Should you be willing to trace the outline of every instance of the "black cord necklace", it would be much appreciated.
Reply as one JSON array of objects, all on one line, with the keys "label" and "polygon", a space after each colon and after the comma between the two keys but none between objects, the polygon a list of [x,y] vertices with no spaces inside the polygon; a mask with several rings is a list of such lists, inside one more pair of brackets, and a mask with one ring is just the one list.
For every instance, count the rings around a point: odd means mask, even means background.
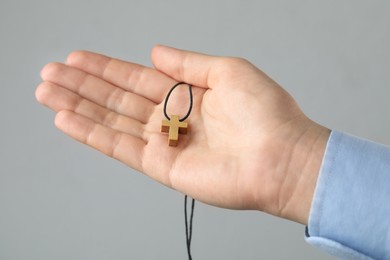
[{"label": "black cord necklace", "polygon": [[191,208],[191,212],[189,222],[189,227],[188,225],[187,206],[187,195],[185,195],[184,201],[184,205],[185,211],[184,209],[185,219],[186,236],[188,259],[191,260],[192,260],[191,251],[191,244],[192,234],[193,218],[195,203],[195,199],[192,199]]},{"label": "black cord necklace", "polygon": [[[183,82],[179,82],[172,87],[168,93],[165,99],[164,106],[164,115],[167,120],[162,120],[161,132],[169,132],[168,142],[169,146],[176,146],[178,143],[178,134],[186,134],[188,125],[187,123],[182,121],[187,119],[191,113],[193,105],[192,85]],[[190,100],[189,109],[186,115],[181,118],[177,115],[173,115],[169,116],[167,113],[167,105],[171,94],[176,87],[183,84],[187,84],[189,88],[189,94]],[[194,209],[195,205],[195,199],[192,199],[191,208],[191,212],[188,220],[187,205],[188,196],[185,194],[184,201],[184,213],[185,217],[186,239],[187,251],[189,260],[192,260],[191,249],[192,232],[193,222]]]},{"label": "black cord necklace", "polygon": [[190,100],[189,109],[186,115],[179,120],[181,122],[187,119],[191,113],[192,112],[193,102],[192,85],[182,82],[178,82],[180,83],[175,84],[169,91],[165,99],[164,104],[164,109],[163,111],[166,118],[166,119],[171,120],[171,119],[168,115],[166,109],[167,111],[167,105],[171,94],[176,87],[181,86],[179,85],[187,84],[189,88],[189,96]]}]

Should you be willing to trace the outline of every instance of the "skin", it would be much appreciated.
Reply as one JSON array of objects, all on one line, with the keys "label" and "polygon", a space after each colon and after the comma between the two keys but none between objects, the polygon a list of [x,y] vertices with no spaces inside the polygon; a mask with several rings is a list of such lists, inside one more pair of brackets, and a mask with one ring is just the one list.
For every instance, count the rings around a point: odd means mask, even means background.
[{"label": "skin", "polygon": [[[36,97],[39,102],[56,112],[55,125],[70,137],[90,146],[169,187],[210,205],[227,208],[258,210],[307,225],[312,198],[330,130],[307,118],[291,96],[274,81],[249,62],[240,58],[216,57],[157,45],[152,51],[154,69],[85,51],[77,51],[70,54],[65,63],[49,63],[42,69],[41,76],[43,81],[36,90]],[[166,94],[173,85],[181,81],[193,84],[194,104],[192,113],[187,121],[190,126],[188,135],[180,135],[178,147],[168,147],[166,134],[159,133],[163,114],[163,105]],[[171,96],[168,109],[185,115],[188,106],[188,89],[182,86]]]}]

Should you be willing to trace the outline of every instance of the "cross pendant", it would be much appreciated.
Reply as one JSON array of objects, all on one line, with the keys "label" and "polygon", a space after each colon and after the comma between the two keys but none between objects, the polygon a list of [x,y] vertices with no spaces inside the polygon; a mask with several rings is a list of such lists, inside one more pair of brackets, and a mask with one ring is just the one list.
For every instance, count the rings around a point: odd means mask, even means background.
[{"label": "cross pendant", "polygon": [[186,122],[180,122],[179,118],[181,118],[177,115],[172,115],[170,120],[162,120],[161,131],[162,132],[168,132],[168,142],[169,146],[177,146],[178,142],[178,135],[181,134],[186,134],[188,125]]}]

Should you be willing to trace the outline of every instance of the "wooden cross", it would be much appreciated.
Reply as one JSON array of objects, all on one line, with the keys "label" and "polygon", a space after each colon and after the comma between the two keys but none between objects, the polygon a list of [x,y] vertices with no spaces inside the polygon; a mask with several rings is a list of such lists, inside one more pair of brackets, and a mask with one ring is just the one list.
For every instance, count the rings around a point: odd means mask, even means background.
[{"label": "wooden cross", "polygon": [[172,115],[170,120],[162,120],[161,131],[162,132],[168,132],[168,142],[169,146],[177,146],[178,140],[178,135],[181,134],[186,134],[188,125],[186,122],[182,122],[178,119],[181,118],[177,115]]}]

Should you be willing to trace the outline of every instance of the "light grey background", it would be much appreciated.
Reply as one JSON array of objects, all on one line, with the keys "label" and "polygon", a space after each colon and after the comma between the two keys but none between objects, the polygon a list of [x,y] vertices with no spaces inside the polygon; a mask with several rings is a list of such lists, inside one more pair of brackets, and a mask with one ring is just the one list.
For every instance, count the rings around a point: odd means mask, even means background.
[{"label": "light grey background", "polygon": [[[297,100],[310,117],[324,125],[390,145],[390,89],[390,1],[329,0],[325,1],[298,0],[294,1],[178,1],[88,1],[70,0],[64,1],[42,0],[26,1],[0,0],[0,260],[29,259],[186,259],[183,213],[183,196],[162,186],[117,162],[73,141],[54,128],[53,114],[35,102],[34,91],[39,82],[39,71],[44,64],[51,61],[63,61],[69,52],[76,49],[87,49],[149,65],[151,46],[160,43],[213,54],[239,56],[249,59],[285,87]],[[195,215],[193,245],[194,259],[334,259],[304,243],[304,226],[257,212],[239,212],[215,208],[197,203]]]}]

